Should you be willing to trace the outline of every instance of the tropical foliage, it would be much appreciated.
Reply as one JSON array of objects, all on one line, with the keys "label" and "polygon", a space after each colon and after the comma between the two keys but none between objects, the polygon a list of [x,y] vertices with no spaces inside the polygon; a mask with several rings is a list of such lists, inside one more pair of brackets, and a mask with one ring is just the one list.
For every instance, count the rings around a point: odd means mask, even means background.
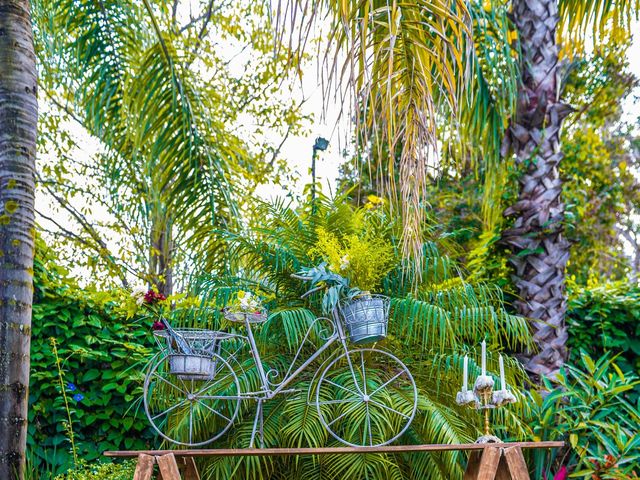
[{"label": "tropical foliage", "polygon": [[57,476],[55,480],[129,480],[133,477],[135,470],[135,461],[130,460],[121,464],[114,464],[90,465],[84,464],[62,475]]},{"label": "tropical foliage", "polygon": [[[161,314],[175,327],[210,328],[245,333],[223,313],[268,309],[269,320],[254,329],[270,380],[275,382],[320,347],[327,323],[313,321],[332,312],[339,296],[381,293],[390,297],[389,336],[378,344],[407,363],[418,384],[418,415],[399,443],[455,443],[475,440],[482,424],[476,412],[455,405],[464,354],[478,359],[475,347],[483,337],[489,341],[489,371],[495,371],[498,352],[507,357],[507,378],[520,403],[497,412],[498,435],[506,439],[567,439],[568,448],[532,455],[536,478],[634,478],[638,476],[639,316],[640,245],[637,120],[623,115],[639,84],[629,65],[632,23],[640,7],[639,0],[464,0],[217,2],[210,0],[32,0],[34,57],[25,0],[0,3],[1,41],[9,42],[0,57],[0,122],[5,126],[0,149],[0,294],[2,357],[24,358],[24,342],[32,332],[29,433],[29,478],[51,478],[74,466],[61,480],[117,479],[131,475],[132,466],[90,465],[104,449],[158,447],[162,442],[140,413],[144,365],[154,356],[153,331],[162,329]],[[203,478],[461,478],[465,459],[459,452],[428,455],[360,455],[356,457],[216,459],[203,465]],[[280,155],[288,137],[305,132],[308,118],[306,80],[315,67],[321,94],[341,98],[342,118],[352,120],[336,195],[326,198],[318,185],[307,186],[313,200],[291,194],[299,173]],[[306,392],[319,391],[313,371],[333,357],[327,352],[300,379],[300,390],[264,404],[266,446],[338,445],[323,428]],[[236,425],[214,446],[246,447],[251,437],[255,404],[243,401]],[[260,383],[245,343],[232,341],[242,389],[257,390]],[[41,111],[38,124],[37,233],[33,232],[31,199],[35,130],[36,63]],[[527,379],[518,360],[529,359],[528,370],[556,378],[560,389],[544,380],[545,393],[521,391]],[[284,187],[289,196],[268,202],[255,198],[264,185]],[[212,416],[197,419],[198,435],[215,424]],[[40,234],[38,257],[31,270],[31,241]],[[34,294],[33,325],[27,323],[31,290]],[[9,294],[15,283],[22,287],[20,303]],[[178,409],[171,417],[175,429],[185,422]]]},{"label": "tropical foliage", "polygon": [[[289,180],[289,171],[278,155],[280,142],[263,138],[266,131],[283,138],[300,129],[299,107],[278,94],[286,77],[286,50],[273,58],[270,27],[264,6],[252,2],[226,3],[215,8],[210,4],[197,19],[181,17],[164,2],[95,1],[59,1],[33,2],[42,91],[46,94],[50,108],[40,140],[40,151],[55,153],[42,163],[40,184],[55,204],[53,211],[39,209],[45,226],[57,234],[48,239],[68,251],[68,258],[81,258],[92,273],[108,277],[116,275],[125,287],[134,278],[154,284],[165,296],[171,294],[174,282],[181,282],[194,270],[219,268],[220,241],[213,241],[215,229],[233,226],[244,203],[259,183]],[[66,130],[83,130],[96,144],[91,149]],[[78,204],[78,198],[100,207],[102,215]],[[226,53],[215,47],[221,39],[234,47]],[[72,181],[78,175],[92,179],[87,185]],[[77,155],[90,155],[91,161],[75,161]],[[72,121],[73,129],[64,126]]]},{"label": "tropical foliage", "polygon": [[[569,305],[568,322],[572,331],[569,344],[574,352],[586,351],[593,359],[606,355],[615,356],[615,361],[622,371],[637,375],[640,370],[640,292],[637,286],[622,284],[603,286],[585,287],[572,293]],[[636,386],[633,390],[627,393],[630,402],[635,405],[640,398],[640,387]]]},{"label": "tropical foliage", "polygon": [[630,373],[624,374],[610,355],[605,355],[596,361],[582,351],[576,366],[568,365],[559,379],[560,388],[544,398],[535,392],[531,394],[533,408],[532,427],[536,439],[565,439],[571,447],[550,454],[538,453],[534,459],[537,478],[549,478],[564,465],[570,465],[572,478],[621,479],[638,478],[640,459],[640,438],[637,434],[637,427],[640,421],[640,409],[637,403],[630,402],[628,394],[640,384],[638,376]]},{"label": "tropical foliage", "polygon": [[[52,252],[40,241],[35,267],[36,289],[34,296],[34,319],[31,352],[31,382],[29,392],[29,462],[34,474],[34,480],[46,477],[44,471],[54,476],[64,472],[77,461],[93,462],[99,459],[103,451],[111,449],[143,449],[154,445],[151,429],[139,409],[141,392],[142,370],[152,353],[148,319],[127,318],[125,297],[128,293],[89,291],[78,287],[64,269],[55,264]],[[68,479],[84,478],[78,473]]]}]

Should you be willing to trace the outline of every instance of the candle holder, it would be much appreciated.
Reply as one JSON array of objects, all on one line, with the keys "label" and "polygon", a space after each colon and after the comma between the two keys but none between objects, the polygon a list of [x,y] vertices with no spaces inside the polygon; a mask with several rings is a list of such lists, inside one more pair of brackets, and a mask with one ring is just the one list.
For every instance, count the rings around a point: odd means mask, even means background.
[{"label": "candle holder", "polygon": [[482,345],[482,372],[477,378],[474,383],[473,390],[467,390],[468,357],[465,356],[464,363],[464,373],[463,386],[456,396],[456,403],[482,411],[484,415],[484,434],[477,439],[475,443],[501,443],[502,441],[496,436],[491,434],[490,415],[490,410],[504,406],[508,404],[516,402],[516,398],[511,391],[507,389],[504,372],[504,365],[502,355],[499,357],[500,367],[501,390],[494,390],[495,383],[493,378],[486,373],[486,344],[483,340]]}]

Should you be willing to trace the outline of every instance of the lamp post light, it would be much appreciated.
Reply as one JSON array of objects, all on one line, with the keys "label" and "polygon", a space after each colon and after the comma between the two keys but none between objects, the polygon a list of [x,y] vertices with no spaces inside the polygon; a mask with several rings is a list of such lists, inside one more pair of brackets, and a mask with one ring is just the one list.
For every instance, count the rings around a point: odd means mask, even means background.
[{"label": "lamp post light", "polygon": [[317,151],[324,151],[328,148],[329,142],[328,140],[322,137],[317,137],[313,146],[312,163],[311,169],[312,177],[311,197],[312,209],[312,214],[315,214],[316,210],[316,167]]}]

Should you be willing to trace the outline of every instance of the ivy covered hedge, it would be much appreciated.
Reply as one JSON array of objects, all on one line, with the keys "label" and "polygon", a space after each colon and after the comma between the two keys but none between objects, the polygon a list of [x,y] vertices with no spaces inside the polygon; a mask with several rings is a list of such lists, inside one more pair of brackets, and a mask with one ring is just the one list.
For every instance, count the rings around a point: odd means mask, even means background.
[{"label": "ivy covered hedge", "polygon": [[31,471],[50,474],[60,474],[74,464],[69,432],[67,412],[51,342],[51,337],[56,340],[63,373],[63,383],[69,406],[76,449],[78,458],[90,462],[100,457],[105,449],[141,449],[155,446],[154,437],[140,404],[144,366],[153,353],[148,322],[128,317],[117,302],[118,294],[81,289],[70,280],[62,269],[49,260],[41,247],[35,266],[35,283],[32,331],[28,446]]}]

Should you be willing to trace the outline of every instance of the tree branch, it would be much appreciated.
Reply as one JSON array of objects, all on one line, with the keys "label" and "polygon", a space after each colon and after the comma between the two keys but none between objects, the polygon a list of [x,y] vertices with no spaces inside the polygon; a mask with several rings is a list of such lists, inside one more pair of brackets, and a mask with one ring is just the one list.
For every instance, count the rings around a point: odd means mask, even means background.
[{"label": "tree branch", "polygon": [[[102,258],[108,261],[111,265],[116,266],[120,270],[120,266],[115,260],[107,245],[90,222],[65,199],[58,195],[48,186],[48,185],[43,184],[49,193],[64,209],[70,213],[98,246],[99,248],[94,245],[92,248],[98,252]],[[124,287],[129,288],[128,282],[123,272],[119,271],[118,275],[120,278]],[[41,215],[54,223],[63,230],[68,231],[59,224],[48,217]],[[38,179],[40,182],[40,177],[38,174]],[[87,244],[85,239],[85,244]]]}]

